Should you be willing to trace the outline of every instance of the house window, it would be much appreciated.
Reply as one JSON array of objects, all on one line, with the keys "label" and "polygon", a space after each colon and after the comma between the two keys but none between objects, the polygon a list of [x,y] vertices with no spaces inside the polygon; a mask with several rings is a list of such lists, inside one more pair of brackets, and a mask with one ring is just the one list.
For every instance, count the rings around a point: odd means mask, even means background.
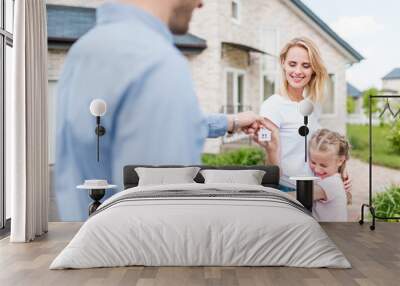
[{"label": "house window", "polygon": [[336,113],[335,112],[335,77],[333,74],[329,74],[329,77],[325,85],[324,92],[324,98],[322,104],[322,110],[323,114],[327,114],[327,115]]},{"label": "house window", "polygon": [[244,101],[245,95],[245,71],[236,70],[234,71],[227,71],[226,76],[226,105],[223,109],[223,112],[230,114],[245,111]]},{"label": "house window", "polygon": [[232,19],[236,22],[240,22],[240,13],[241,5],[240,0],[232,0],[231,3],[231,15]]},{"label": "house window", "polygon": [[10,97],[11,89],[13,59],[12,55],[13,39],[12,30],[13,32],[13,20],[14,0],[0,0],[0,61],[1,65],[0,72],[0,147],[0,221],[0,228],[4,228],[6,220],[11,217],[10,204],[11,194],[6,191],[10,188],[5,188],[5,179],[4,158],[4,154],[6,154],[5,145],[5,126],[4,120],[5,116],[6,106],[9,102],[5,99]]},{"label": "house window", "polygon": [[269,97],[274,94],[276,90],[275,81],[274,77],[273,76],[264,74],[263,76],[262,83],[262,92],[263,90],[262,97],[262,101],[266,100]]}]

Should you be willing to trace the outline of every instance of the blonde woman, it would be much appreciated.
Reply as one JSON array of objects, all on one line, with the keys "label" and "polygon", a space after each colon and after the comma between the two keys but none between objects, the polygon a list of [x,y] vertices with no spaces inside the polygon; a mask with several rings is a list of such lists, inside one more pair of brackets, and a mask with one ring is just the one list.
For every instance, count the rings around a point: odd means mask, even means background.
[{"label": "blonde woman", "polygon": [[[281,166],[280,190],[287,192],[295,191],[295,182],[288,178],[292,176],[305,175],[312,175],[309,165],[304,161],[304,138],[298,134],[298,128],[303,124],[303,117],[298,110],[298,103],[306,97],[314,103],[314,111],[309,118],[309,122],[310,138],[320,127],[318,122],[321,111],[319,104],[323,98],[323,93],[325,82],[327,78],[327,71],[321,57],[317,47],[312,41],[306,38],[295,38],[285,45],[280,54],[280,61],[282,69],[282,86],[279,94],[275,94],[265,100],[260,109],[260,113],[267,121],[272,134],[272,139],[268,142],[258,142],[256,135],[253,139],[266,149],[268,163]],[[344,183],[347,191],[350,191],[351,185],[350,179],[346,179]]]}]

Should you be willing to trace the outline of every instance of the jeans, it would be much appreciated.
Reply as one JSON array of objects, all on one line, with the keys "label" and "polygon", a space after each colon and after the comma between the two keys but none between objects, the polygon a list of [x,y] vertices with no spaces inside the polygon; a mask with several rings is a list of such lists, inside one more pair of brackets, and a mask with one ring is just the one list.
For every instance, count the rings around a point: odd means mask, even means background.
[{"label": "jeans", "polygon": [[295,192],[296,190],[296,189],[289,187],[281,185],[279,185],[279,190],[283,191],[284,192]]}]

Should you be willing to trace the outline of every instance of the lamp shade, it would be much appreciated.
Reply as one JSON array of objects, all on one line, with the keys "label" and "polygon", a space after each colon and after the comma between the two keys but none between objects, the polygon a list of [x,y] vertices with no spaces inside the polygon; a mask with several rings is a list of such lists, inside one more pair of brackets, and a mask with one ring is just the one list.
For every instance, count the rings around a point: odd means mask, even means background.
[{"label": "lamp shade", "polygon": [[103,116],[106,112],[106,103],[104,100],[100,99],[93,99],[90,105],[90,111],[93,116]]},{"label": "lamp shade", "polygon": [[304,116],[308,116],[313,112],[314,106],[311,100],[307,99],[302,100],[299,104],[298,108],[300,113]]}]

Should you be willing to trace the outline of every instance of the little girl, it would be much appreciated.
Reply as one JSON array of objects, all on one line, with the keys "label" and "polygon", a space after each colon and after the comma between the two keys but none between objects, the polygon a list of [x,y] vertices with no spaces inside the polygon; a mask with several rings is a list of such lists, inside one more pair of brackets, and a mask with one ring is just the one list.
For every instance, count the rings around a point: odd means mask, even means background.
[{"label": "little girl", "polygon": [[313,214],[316,219],[320,221],[347,221],[347,211],[346,204],[350,202],[349,194],[345,192],[342,176],[343,176],[346,162],[349,158],[349,153],[350,145],[345,137],[336,132],[331,131],[327,129],[320,129],[314,133],[310,141],[309,150],[309,163],[314,175],[321,179],[315,183],[314,192],[314,197]]}]

